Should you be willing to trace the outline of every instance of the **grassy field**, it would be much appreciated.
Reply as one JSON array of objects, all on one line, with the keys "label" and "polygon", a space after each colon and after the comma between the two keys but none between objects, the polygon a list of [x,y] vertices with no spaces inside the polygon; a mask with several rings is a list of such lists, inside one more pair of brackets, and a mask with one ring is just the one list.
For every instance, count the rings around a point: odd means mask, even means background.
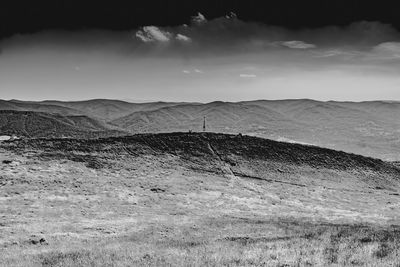
[{"label": "grassy field", "polygon": [[279,219],[271,221],[231,218],[209,218],[200,220],[204,223],[180,226],[169,225],[148,227],[142,231],[117,238],[100,238],[84,244],[59,244],[48,249],[48,245],[42,245],[32,254],[29,248],[21,254],[21,250],[8,250],[2,257],[2,265],[7,266],[400,266],[400,227],[375,227],[363,225],[342,225],[320,224]]},{"label": "grassy field", "polygon": [[[45,155],[27,146],[22,152],[0,148],[0,266],[400,266],[400,198],[396,178],[390,179],[391,168],[378,172],[327,168],[331,164],[325,160],[323,167],[272,165],[255,160],[249,163],[244,159],[229,157],[230,161],[235,160],[234,169],[224,163],[221,156],[212,155],[201,161],[202,155],[191,162],[179,155],[150,152],[132,155],[133,148],[116,158],[105,152],[90,152],[90,157],[82,151],[73,151],[74,158],[47,151]],[[237,173],[241,171],[261,175],[266,167],[271,169],[265,177],[252,177]],[[108,159],[109,166],[97,165]]]}]

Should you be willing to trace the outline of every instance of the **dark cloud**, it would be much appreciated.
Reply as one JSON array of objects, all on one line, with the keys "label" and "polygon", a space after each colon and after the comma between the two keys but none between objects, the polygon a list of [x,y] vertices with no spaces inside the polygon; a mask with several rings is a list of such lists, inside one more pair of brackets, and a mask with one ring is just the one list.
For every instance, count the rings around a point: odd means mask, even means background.
[{"label": "dark cloud", "polygon": [[96,28],[107,30],[120,30],[125,31],[147,25],[168,26],[179,25],[190,22],[190,16],[196,16],[199,11],[209,20],[224,16],[231,11],[236,12],[243,21],[253,21],[292,29],[311,28],[319,28],[329,25],[335,25],[340,26],[347,25],[355,21],[381,21],[392,24],[400,30],[400,20],[396,1],[385,1],[381,3],[376,1],[344,0],[309,0],[305,1],[279,0],[262,1],[258,0],[203,0],[199,1],[177,0],[118,1],[100,0],[93,1],[55,0],[41,0],[39,1],[3,1],[0,10],[0,39],[18,33],[31,33],[46,30],[62,29],[67,30],[79,30]]},{"label": "dark cloud", "polygon": [[400,41],[400,33],[391,25],[378,22],[371,22],[363,21],[353,23],[347,26],[330,26],[314,29],[291,30],[283,27],[271,26],[260,23],[242,21],[239,16],[233,13],[214,19],[208,19],[199,12],[196,16],[192,17],[190,24],[171,27],[162,27],[155,25],[149,25],[127,31],[108,31],[100,30],[78,31],[46,31],[34,34],[22,35],[16,35],[3,41],[0,45],[4,51],[29,49],[54,50],[63,50],[120,54],[124,56],[130,55],[141,56],[169,56],[179,54],[185,57],[193,57],[207,55],[223,55],[241,53],[256,53],[281,50],[290,48],[295,53],[305,53],[314,52],[313,56],[323,58],[339,56],[359,56],[361,52],[382,53],[394,53],[397,48],[396,43]]},{"label": "dark cloud", "polygon": [[[169,36],[169,42],[178,36],[184,36],[192,41],[192,46],[196,49],[216,48],[221,47],[224,49],[231,47],[250,49],[263,48],[261,49],[274,48],[278,43],[289,48],[305,49],[321,47],[355,47],[360,49],[372,47],[385,42],[392,42],[400,39],[400,34],[395,28],[390,25],[378,22],[368,22],[366,21],[356,22],[344,27],[331,26],[315,29],[291,30],[282,27],[270,26],[264,24],[241,21],[236,15],[229,15],[215,19],[207,20],[200,14],[194,20],[190,26],[186,25],[175,27],[156,27],[157,31],[161,32],[165,36]],[[177,43],[170,42],[171,49]],[[157,41],[157,38],[151,37],[149,39]],[[167,38],[162,38],[161,43]],[[136,33],[142,33],[142,29]]]},{"label": "dark cloud", "polygon": [[124,31],[94,30],[72,31],[45,31],[33,34],[16,35],[0,42],[3,51],[0,62],[0,79],[4,88],[2,92],[11,98],[19,98],[15,95],[34,98],[40,93],[42,98],[47,98],[55,92],[66,99],[74,95],[87,98],[97,97],[112,98],[116,95],[146,99],[173,99],[202,100],[242,98],[285,98],[302,97],[330,99],[345,96],[349,99],[359,99],[368,91],[370,100],[376,97],[379,88],[384,88],[386,98],[399,98],[398,90],[400,63],[400,33],[390,25],[379,22],[356,22],[346,26],[329,26],[320,28],[296,30],[254,22],[245,22],[239,15],[231,14],[213,19],[198,14],[189,22],[176,26],[161,26],[157,24],[150,24]]}]

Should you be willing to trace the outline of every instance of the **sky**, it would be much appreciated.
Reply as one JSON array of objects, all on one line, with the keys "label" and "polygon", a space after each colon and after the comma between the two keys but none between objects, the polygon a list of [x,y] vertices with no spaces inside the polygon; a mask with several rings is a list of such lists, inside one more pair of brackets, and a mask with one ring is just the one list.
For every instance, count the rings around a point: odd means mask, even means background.
[{"label": "sky", "polygon": [[[145,15],[137,16],[131,20],[118,20],[117,11],[108,17],[99,20],[98,15],[77,16],[77,23],[55,18],[57,14],[53,9],[46,9],[27,7],[22,14],[53,14],[47,19],[33,25],[26,18],[16,23],[8,22],[11,27],[0,26],[0,99],[38,100],[52,99],[63,100],[80,100],[98,98],[120,99],[132,101],[186,101],[190,102],[235,101],[262,99],[281,99],[308,98],[320,100],[362,101],[367,100],[400,100],[400,35],[398,22],[392,18],[391,13],[384,13],[381,9],[375,16],[370,7],[359,12],[350,13],[359,7],[359,1],[349,1],[347,6],[332,7],[334,11],[344,10],[344,20],[337,19],[335,12],[326,14],[315,8],[316,17],[306,15],[315,14],[309,9],[298,9],[298,14],[291,9],[284,9],[283,18],[279,18],[276,14],[265,20],[261,9],[256,5],[252,8],[238,4],[227,6],[224,1],[215,1],[211,4],[198,7],[198,12],[186,6],[174,10],[174,5],[157,5],[164,8],[166,14],[159,15],[156,2],[152,9],[132,8],[134,14],[141,10]],[[265,17],[274,10],[280,10],[280,4],[266,7]],[[210,11],[219,6],[218,13]],[[89,7],[84,6],[81,10],[88,11]],[[93,14],[97,10],[94,5]]]}]

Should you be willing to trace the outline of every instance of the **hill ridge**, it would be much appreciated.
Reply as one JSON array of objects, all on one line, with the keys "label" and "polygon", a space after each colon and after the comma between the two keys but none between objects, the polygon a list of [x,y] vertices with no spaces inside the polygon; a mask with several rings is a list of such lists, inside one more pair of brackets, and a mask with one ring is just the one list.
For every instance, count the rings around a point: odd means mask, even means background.
[{"label": "hill ridge", "polygon": [[[203,117],[206,117],[207,130],[226,133],[242,133],[277,140],[285,140],[295,143],[306,143],[393,161],[399,161],[400,139],[400,102],[376,101],[361,102],[339,101],[319,101],[310,99],[262,100],[231,102],[216,101],[207,103],[161,102],[137,103],[131,103],[118,100],[96,99],[83,101],[46,101],[42,102],[6,101],[0,100],[0,109],[24,111],[55,113],[66,116],[77,115],[83,115],[100,122],[110,129],[132,134],[138,133],[190,131],[202,130]],[[34,137],[36,133],[27,133]],[[51,126],[51,120],[46,123]]]},{"label": "hill ridge", "polygon": [[15,140],[6,142],[10,147],[21,148],[31,147],[48,151],[74,151],[96,153],[107,151],[106,147],[113,147],[114,152],[118,153],[118,148],[122,148],[121,152],[126,151],[126,147],[134,148],[136,154],[149,153],[168,154],[180,156],[184,159],[189,159],[199,157],[217,156],[222,161],[226,163],[233,163],[235,157],[239,156],[248,160],[260,160],[272,162],[282,162],[294,165],[307,165],[313,168],[323,168],[343,170],[368,170],[387,173],[400,174],[400,170],[391,163],[379,159],[311,145],[287,143],[253,136],[205,132],[206,133],[197,132],[192,133],[178,132],[172,133],[154,133],[109,137],[102,137],[94,139],[58,138],[40,138]]}]

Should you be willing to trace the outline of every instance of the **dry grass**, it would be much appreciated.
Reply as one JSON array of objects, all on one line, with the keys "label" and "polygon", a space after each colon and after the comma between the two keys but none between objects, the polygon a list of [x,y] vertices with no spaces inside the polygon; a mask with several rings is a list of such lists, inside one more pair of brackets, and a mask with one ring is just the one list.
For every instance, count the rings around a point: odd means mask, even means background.
[{"label": "dry grass", "polygon": [[68,247],[64,246],[43,251],[36,254],[9,255],[2,259],[1,264],[5,266],[400,266],[400,227],[377,227],[362,225],[334,225],[295,221],[284,219],[273,221],[227,218],[210,218],[197,225],[176,227],[157,227],[123,237],[112,239],[100,239],[95,242]]},{"label": "dry grass", "polygon": [[[81,156],[80,160],[72,160],[66,156],[49,158],[34,157],[31,150],[18,154],[0,149],[0,162],[11,161],[0,164],[0,266],[243,266],[400,266],[400,226],[400,212],[398,182],[389,171],[385,178],[381,173],[352,171],[304,166],[291,167],[282,163],[278,166],[280,171],[268,161],[250,161],[234,157],[236,163],[230,167],[220,159],[208,155],[204,161],[189,162],[174,154],[135,154],[133,149],[117,154],[102,152],[116,148],[105,145],[99,153],[72,152],[73,157]],[[254,175],[262,172],[266,180],[233,174],[240,168]],[[91,163],[97,163],[99,158],[109,161],[106,167],[91,168]],[[213,164],[197,169],[206,164],[211,157]],[[224,168],[232,171],[227,175]]]}]

